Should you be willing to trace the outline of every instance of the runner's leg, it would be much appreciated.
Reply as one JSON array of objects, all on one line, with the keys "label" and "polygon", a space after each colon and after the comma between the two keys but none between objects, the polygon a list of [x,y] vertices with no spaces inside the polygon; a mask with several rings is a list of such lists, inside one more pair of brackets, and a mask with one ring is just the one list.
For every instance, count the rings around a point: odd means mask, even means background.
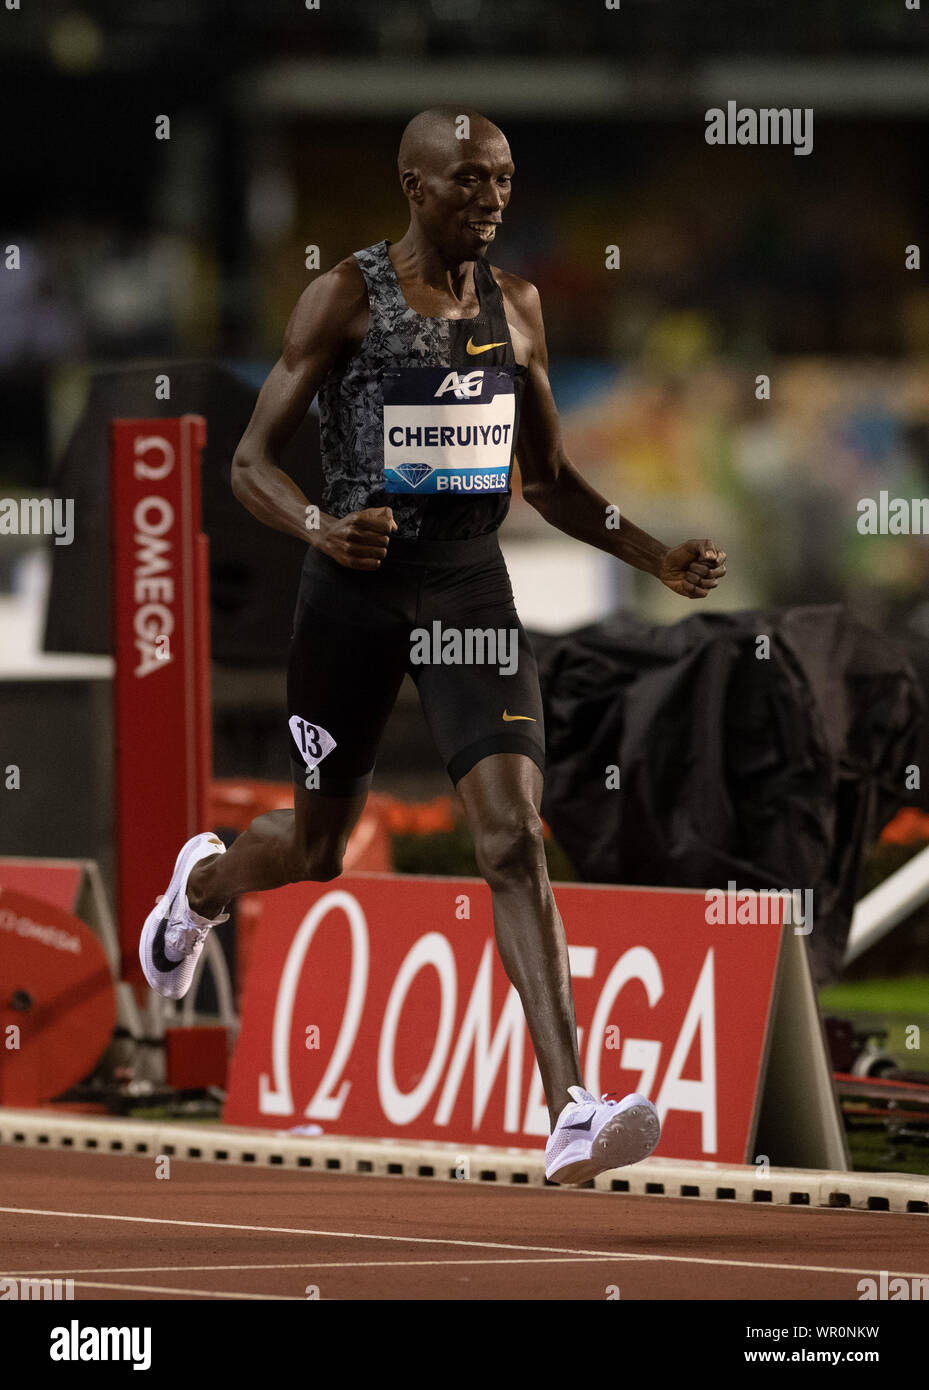
[{"label": "runner's leg", "polygon": [[213,918],[239,893],[270,889],[298,881],[328,881],[340,875],[346,844],[363,810],[368,790],[352,796],[327,796],[317,791],[309,791],[294,782],[294,810],[275,810],[255,818],[226,853],[201,861],[189,876],[187,894],[190,907],[204,917]]},{"label": "runner's leg", "polygon": [[271,811],[253,820],[226,853],[199,862],[189,876],[187,894],[190,907],[203,917],[213,918],[239,893],[269,889],[299,880],[328,881],[339,875],[347,842],[364,808],[380,739],[403,677],[409,651],[404,605],[409,584],[392,566],[374,574],[342,568],[316,550],[308,552],[303,566],[288,667],[287,686],[289,748],[294,792],[294,809]]},{"label": "runner's leg", "polygon": [[573,998],[565,933],[548,877],[540,814],[543,774],[530,757],[516,753],[500,753],[481,759],[457,784],[473,836],[479,869],[491,889],[496,942],[502,963],[521,999],[536,1056],[552,1123],[571,1098],[567,1089],[569,1085],[582,1085]]},{"label": "runner's leg", "polygon": [[451,779],[461,797],[473,837],[480,871],[491,889],[496,940],[502,963],[522,1002],[553,1123],[570,1099],[567,1086],[581,1084],[575,1018],[565,935],[548,877],[540,814],[544,759],[544,718],[536,660],[515,608],[510,582],[495,534],[446,544],[429,555],[417,620],[428,632],[437,618],[444,630],[457,632],[463,640],[480,633],[488,640],[471,648],[475,659],[452,665],[437,660],[413,669],[424,713]]}]

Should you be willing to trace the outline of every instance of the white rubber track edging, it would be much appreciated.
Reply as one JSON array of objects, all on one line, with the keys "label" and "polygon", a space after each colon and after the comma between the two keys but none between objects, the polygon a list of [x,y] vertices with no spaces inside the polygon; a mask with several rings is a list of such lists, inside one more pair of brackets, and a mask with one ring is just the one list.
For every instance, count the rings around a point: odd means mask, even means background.
[{"label": "white rubber track edging", "polygon": [[[544,1158],[542,1148],[533,1150],[423,1142],[410,1144],[394,1139],[369,1140],[329,1135],[302,1137],[283,1132],[167,1121],[150,1121],[0,1108],[0,1145],[24,1148],[170,1158],[219,1164],[304,1169],[310,1171],[535,1186],[544,1186]],[[929,1215],[929,1176],[892,1173],[835,1172],[779,1168],[763,1173],[758,1166],[655,1158],[598,1176],[593,1191],[731,1201],[759,1204],[876,1210]],[[593,1189],[563,1189],[586,1195]]]}]

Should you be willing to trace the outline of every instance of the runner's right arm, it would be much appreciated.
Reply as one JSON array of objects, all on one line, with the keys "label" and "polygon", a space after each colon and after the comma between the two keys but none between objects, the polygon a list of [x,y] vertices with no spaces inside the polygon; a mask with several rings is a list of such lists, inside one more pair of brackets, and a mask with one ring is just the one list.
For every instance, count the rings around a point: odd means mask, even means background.
[{"label": "runner's right arm", "polygon": [[389,508],[366,509],[339,519],[320,512],[318,528],[308,528],[309,504],[301,490],[279,466],[283,450],[295,433],[328,372],[355,351],[366,331],[368,308],[364,279],[352,257],[309,284],[299,300],[286,329],[282,354],[263,385],[250,422],[237,448],[232,465],[232,487],[237,498],[260,522],[305,540],[348,568],[376,570],[386,554],[389,535],[397,528]]}]

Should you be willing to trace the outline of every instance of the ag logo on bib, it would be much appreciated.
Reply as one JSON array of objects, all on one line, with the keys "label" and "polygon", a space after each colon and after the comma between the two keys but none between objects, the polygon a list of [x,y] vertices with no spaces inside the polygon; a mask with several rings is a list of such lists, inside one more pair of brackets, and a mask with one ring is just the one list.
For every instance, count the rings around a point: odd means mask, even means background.
[{"label": "ag logo on bib", "polygon": [[436,399],[442,396],[448,391],[452,391],[457,399],[466,399],[481,395],[484,374],[484,370],[476,370],[463,375],[455,371],[449,372],[435,394]]},{"label": "ag logo on bib", "polygon": [[386,370],[382,377],[385,492],[391,493],[446,494],[501,493],[509,490],[509,475],[513,451],[516,400],[513,376],[506,368],[484,368],[465,373],[441,368],[413,368]]}]

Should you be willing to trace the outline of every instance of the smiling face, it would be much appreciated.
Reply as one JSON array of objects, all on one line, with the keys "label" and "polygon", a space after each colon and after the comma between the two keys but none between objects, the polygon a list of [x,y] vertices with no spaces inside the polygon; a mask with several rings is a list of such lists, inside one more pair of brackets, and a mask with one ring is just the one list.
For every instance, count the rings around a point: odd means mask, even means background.
[{"label": "smiling face", "polygon": [[436,123],[407,165],[401,155],[401,183],[410,202],[412,220],[450,264],[481,258],[492,243],[510,197],[514,167],[506,139],[496,126],[478,116],[471,120],[471,139],[455,139],[455,120],[444,120]]}]

